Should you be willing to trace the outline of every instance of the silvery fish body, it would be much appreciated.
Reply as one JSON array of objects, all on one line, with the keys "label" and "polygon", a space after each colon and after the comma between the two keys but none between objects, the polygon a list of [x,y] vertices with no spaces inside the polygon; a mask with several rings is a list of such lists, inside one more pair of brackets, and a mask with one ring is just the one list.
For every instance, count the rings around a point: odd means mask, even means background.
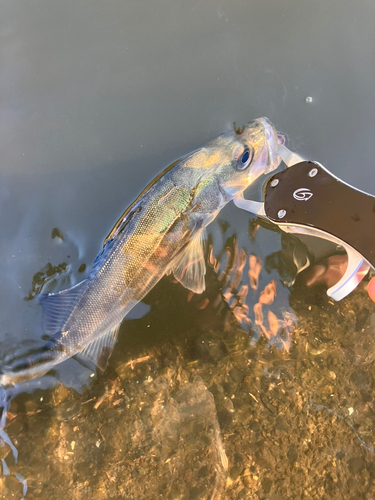
[{"label": "silvery fish body", "polygon": [[51,337],[44,349],[10,365],[3,372],[0,379],[1,385],[7,385],[41,376],[57,364],[78,353],[85,355],[103,369],[116,341],[117,331],[122,320],[137,303],[142,300],[164,275],[172,273],[183,286],[197,293],[205,289],[205,264],[203,246],[205,235],[205,229],[227,203],[241,194],[259,175],[277,168],[281,160],[277,155],[277,134],[271,123],[264,117],[249,123],[242,128],[225,133],[170,166],[149,184],[119,220],[105,241],[103,249],[95,260],[90,274],[84,281],[69,289],[58,293],[38,296],[43,308],[42,330]]}]

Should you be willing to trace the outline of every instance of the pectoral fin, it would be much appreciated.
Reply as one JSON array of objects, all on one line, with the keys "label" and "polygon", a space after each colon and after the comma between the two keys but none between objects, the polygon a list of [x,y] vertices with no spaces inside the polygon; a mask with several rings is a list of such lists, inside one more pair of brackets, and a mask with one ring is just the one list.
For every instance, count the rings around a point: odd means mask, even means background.
[{"label": "pectoral fin", "polygon": [[174,277],[186,288],[196,293],[202,293],[205,289],[205,280],[206,268],[204,256],[204,248],[205,232],[203,228],[195,234],[193,238],[185,248],[172,262],[169,272],[173,272]]},{"label": "pectoral fin", "polygon": [[92,342],[84,349],[79,354],[89,359],[93,362],[103,371],[106,369],[109,359],[113,351],[114,346],[116,342],[117,337],[120,325],[114,329],[109,331]]}]

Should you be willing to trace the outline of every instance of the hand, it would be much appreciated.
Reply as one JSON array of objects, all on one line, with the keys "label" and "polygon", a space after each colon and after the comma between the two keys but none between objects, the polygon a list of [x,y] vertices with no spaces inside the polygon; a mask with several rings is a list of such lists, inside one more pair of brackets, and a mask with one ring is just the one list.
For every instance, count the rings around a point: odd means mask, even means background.
[{"label": "hand", "polygon": [[374,277],[369,281],[368,286],[368,293],[371,299],[375,302],[375,277]]}]

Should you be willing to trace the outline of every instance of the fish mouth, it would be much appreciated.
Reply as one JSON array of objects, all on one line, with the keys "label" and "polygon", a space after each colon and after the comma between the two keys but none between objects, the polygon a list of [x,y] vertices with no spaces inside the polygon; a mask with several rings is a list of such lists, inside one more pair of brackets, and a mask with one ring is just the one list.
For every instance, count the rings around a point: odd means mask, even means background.
[{"label": "fish mouth", "polygon": [[277,133],[278,143],[280,145],[284,145],[282,146],[288,147],[289,142],[289,138],[287,134],[283,133],[278,131]]},{"label": "fish mouth", "polygon": [[263,125],[265,140],[263,149],[257,161],[257,165],[254,165],[253,170],[257,170],[257,175],[266,174],[278,168],[281,162],[281,159],[277,152],[278,150],[278,145],[283,141],[287,141],[287,136],[281,133],[277,132],[273,124],[267,118],[263,117],[256,120]]}]

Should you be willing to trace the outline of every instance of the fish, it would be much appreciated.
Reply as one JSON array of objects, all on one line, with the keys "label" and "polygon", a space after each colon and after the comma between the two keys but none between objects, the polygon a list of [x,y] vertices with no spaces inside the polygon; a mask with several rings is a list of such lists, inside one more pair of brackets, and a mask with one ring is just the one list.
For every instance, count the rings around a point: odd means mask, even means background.
[{"label": "fish", "polygon": [[204,292],[206,270],[205,255],[206,228],[215,219],[222,208],[235,198],[241,196],[243,192],[256,178],[277,168],[281,161],[277,153],[278,135],[276,129],[267,118],[259,118],[242,127],[236,127],[220,135],[203,146],[171,164],[152,181],[125,211],[106,238],[87,278],[73,287],[56,293],[38,295],[42,308],[42,329],[48,340],[43,348],[9,364],[1,370],[0,385],[4,387],[42,376],[67,359],[78,354],[95,363],[101,370],[105,370],[116,341],[121,322],[127,315],[165,275],[172,275],[181,285],[198,294]]}]

